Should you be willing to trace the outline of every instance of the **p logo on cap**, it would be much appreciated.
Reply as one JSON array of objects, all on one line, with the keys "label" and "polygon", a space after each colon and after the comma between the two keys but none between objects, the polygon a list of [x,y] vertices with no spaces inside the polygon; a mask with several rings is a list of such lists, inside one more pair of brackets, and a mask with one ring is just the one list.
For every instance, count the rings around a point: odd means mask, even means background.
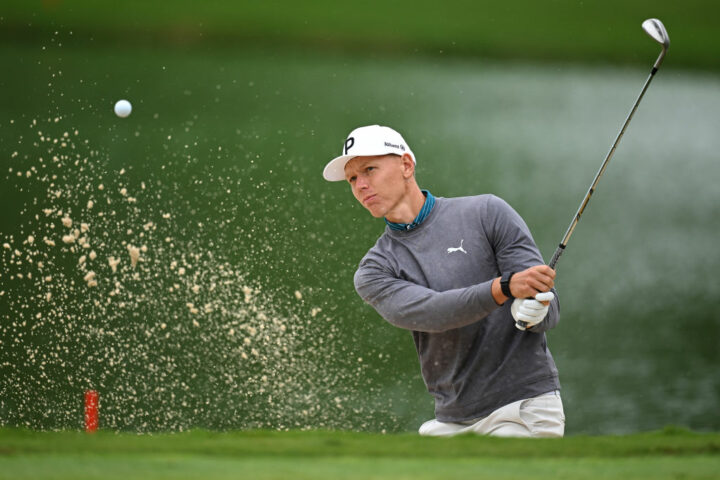
[{"label": "p logo on cap", "polygon": [[[401,155],[408,152],[416,163],[415,156],[401,135],[396,131],[389,127],[377,125],[371,125],[357,128],[350,133],[343,144],[342,155],[334,159],[327,164],[323,172],[323,177],[329,181],[341,181],[345,180],[344,168],[348,161],[357,156],[372,156],[392,154]],[[352,148],[353,154],[348,153]]]}]

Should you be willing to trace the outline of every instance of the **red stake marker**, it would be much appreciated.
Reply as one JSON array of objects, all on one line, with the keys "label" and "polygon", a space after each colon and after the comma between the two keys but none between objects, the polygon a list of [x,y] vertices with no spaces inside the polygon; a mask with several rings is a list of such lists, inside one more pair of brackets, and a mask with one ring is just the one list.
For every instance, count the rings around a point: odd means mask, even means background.
[{"label": "red stake marker", "polygon": [[97,391],[91,390],[85,391],[85,431],[88,433],[93,433],[97,430],[99,421],[98,418],[98,408],[99,396]]}]

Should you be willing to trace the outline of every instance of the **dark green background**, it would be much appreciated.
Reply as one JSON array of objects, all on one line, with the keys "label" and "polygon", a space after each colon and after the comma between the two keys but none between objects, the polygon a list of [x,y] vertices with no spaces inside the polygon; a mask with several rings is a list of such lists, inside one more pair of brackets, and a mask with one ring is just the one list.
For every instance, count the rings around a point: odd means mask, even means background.
[{"label": "dark green background", "polygon": [[[338,153],[347,132],[360,124],[390,124],[402,132],[418,156],[418,183],[441,197],[493,193],[505,198],[526,219],[544,256],[550,257],[660,50],[639,28],[647,16],[663,19],[673,42],[668,57],[641,106],[558,268],[563,320],[548,340],[561,372],[569,433],[613,433],[652,429],[672,422],[711,431],[720,428],[718,362],[718,194],[716,190],[720,89],[717,73],[717,6],[710,2],[442,2],[373,2],[362,5],[325,2],[170,2],[12,2],[3,2],[1,17],[0,141],[3,244],[0,284],[0,423],[45,428],[79,428],[83,389],[99,389],[103,427],[144,431],[193,428],[329,428],[385,431],[412,430],[432,415],[432,402],[424,391],[410,335],[387,324],[357,297],[351,284],[354,267],[384,228],[355,203],[346,185],[325,183],[320,174],[325,163]],[[75,222],[89,222],[99,286],[86,288],[78,256],[60,242],[61,218],[44,216],[43,208],[70,211]],[[149,247],[139,268],[129,267],[126,243]],[[111,105],[120,98],[130,99],[135,109],[128,119],[115,118]],[[118,274],[109,271],[108,256],[123,258]],[[188,301],[211,311],[190,314]],[[56,238],[55,248],[41,243],[42,236]],[[257,290],[245,303],[244,285]],[[188,267],[180,277],[174,264]],[[138,200],[129,203],[120,188]],[[35,244],[22,244],[32,233]]]}]

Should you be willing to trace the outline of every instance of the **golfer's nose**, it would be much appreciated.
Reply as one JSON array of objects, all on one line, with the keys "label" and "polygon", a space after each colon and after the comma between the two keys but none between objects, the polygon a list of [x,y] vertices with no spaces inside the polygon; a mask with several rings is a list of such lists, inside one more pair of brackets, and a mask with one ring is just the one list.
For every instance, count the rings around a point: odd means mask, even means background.
[{"label": "golfer's nose", "polygon": [[368,188],[369,186],[368,182],[366,177],[365,177],[361,175],[357,177],[356,182],[356,188],[359,190],[364,190]]}]

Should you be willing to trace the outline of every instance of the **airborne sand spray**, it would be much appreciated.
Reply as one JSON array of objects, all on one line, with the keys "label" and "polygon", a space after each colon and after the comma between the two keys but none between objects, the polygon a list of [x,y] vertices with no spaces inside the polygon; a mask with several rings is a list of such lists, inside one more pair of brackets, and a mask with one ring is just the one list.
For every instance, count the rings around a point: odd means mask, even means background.
[{"label": "airborne sand spray", "polygon": [[17,233],[2,235],[0,298],[3,302],[0,340],[2,373],[0,423],[39,428],[79,428],[82,421],[82,397],[84,390],[97,390],[101,396],[100,428],[139,430],[181,430],[194,427],[221,428],[396,428],[391,414],[363,399],[362,390],[370,390],[362,358],[350,355],[337,338],[338,328],[323,306],[309,303],[306,286],[285,293],[262,278],[252,278],[244,268],[256,252],[247,252],[245,259],[228,258],[230,240],[249,234],[231,221],[238,211],[232,200],[232,172],[207,174],[200,181],[205,195],[230,199],[217,205],[216,221],[194,217],[196,199],[184,197],[170,168],[165,178],[153,175],[140,179],[131,166],[114,169],[107,155],[94,149],[60,117],[28,123],[29,134],[12,157],[4,180],[30,199],[22,209]]}]

